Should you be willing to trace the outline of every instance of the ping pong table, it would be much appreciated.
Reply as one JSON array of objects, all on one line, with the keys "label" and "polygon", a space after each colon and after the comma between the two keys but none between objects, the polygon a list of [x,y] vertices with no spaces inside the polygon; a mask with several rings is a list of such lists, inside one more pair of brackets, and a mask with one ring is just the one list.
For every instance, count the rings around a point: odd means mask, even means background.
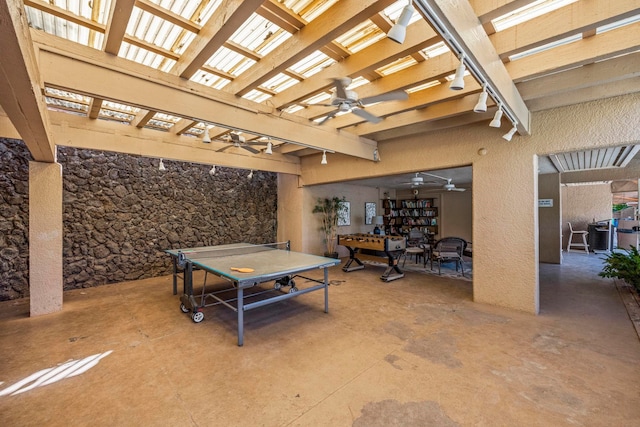
[{"label": "ping pong table", "polygon": [[[244,312],[311,292],[324,289],[324,311],[328,313],[328,268],[339,264],[341,260],[291,251],[288,242],[274,244],[260,245],[241,243],[203,247],[165,250],[172,257],[173,269],[173,291],[177,293],[177,281],[182,274],[183,287],[180,308],[183,313],[191,313],[192,320],[197,324],[204,319],[203,307],[223,304],[237,313],[237,332],[238,346],[243,346],[244,324]],[[205,292],[206,278],[209,273],[224,279],[230,283],[231,287]],[[194,295],[193,278],[193,271],[199,269],[205,271],[205,278],[200,295]],[[324,277],[323,281],[302,276],[298,273],[324,268]],[[245,290],[270,281],[276,281],[269,288],[261,287],[259,291],[245,294]],[[318,284],[305,287],[297,287],[295,281],[296,276]],[[235,298],[225,298],[223,294],[235,289]],[[247,272],[237,271],[238,268]],[[283,292],[288,286],[288,292]]]}]

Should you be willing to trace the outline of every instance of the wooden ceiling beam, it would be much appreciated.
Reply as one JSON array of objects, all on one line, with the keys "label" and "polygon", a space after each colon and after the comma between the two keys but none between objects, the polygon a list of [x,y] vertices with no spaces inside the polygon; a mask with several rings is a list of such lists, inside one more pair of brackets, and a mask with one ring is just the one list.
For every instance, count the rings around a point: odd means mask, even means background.
[{"label": "wooden ceiling beam", "polygon": [[480,22],[483,24],[517,10],[537,1],[539,0],[468,0],[475,13],[479,18]]},{"label": "wooden ceiling beam", "polygon": [[102,50],[113,55],[118,55],[122,42],[126,33],[126,29],[136,0],[118,0],[116,1],[112,1],[109,13]]},{"label": "wooden ceiling beam", "polygon": [[100,111],[102,107],[103,99],[94,97],[91,101],[90,106],[89,104],[88,117],[91,119],[96,119],[99,117]]},{"label": "wooden ceiling beam", "polygon": [[353,77],[373,71],[397,59],[404,57],[434,44],[441,39],[427,23],[421,20],[416,22],[410,26],[404,44],[399,44],[386,38],[352,55],[340,62],[335,63],[301,82],[281,92],[268,101],[277,108],[281,109],[328,89],[332,84],[332,78],[341,77]]},{"label": "wooden ceiling beam", "polygon": [[528,103],[532,100],[556,95],[567,92],[640,76],[640,52],[626,55],[586,65],[563,72],[525,81],[517,85],[519,92]]},{"label": "wooden ceiling beam", "polygon": [[[121,58],[109,56],[99,51],[81,46],[74,46],[76,54],[71,57],[61,53],[51,53],[45,45],[40,45],[43,77],[47,85],[61,88],[85,95],[109,99],[129,105],[183,117],[190,117],[229,128],[264,135],[286,142],[291,142],[342,153],[371,160],[375,142],[329,128],[322,128],[309,124],[306,120],[283,113],[274,114],[273,109],[228,95],[220,97],[220,92],[131,62]],[[255,106],[252,110],[242,104]],[[83,51],[84,57],[77,53]]]},{"label": "wooden ceiling beam", "polygon": [[142,109],[136,114],[134,119],[131,121],[131,125],[140,128],[144,128],[155,115],[157,111],[153,111]]},{"label": "wooden ceiling beam", "polygon": [[329,43],[346,31],[393,3],[395,0],[362,0],[357,2],[339,2],[335,4],[319,17],[308,24],[300,31],[276,48],[259,62],[233,81],[230,85],[225,86],[225,90],[238,96],[242,96],[251,90],[307,56],[314,51]]},{"label": "wooden ceiling beam", "polygon": [[23,0],[25,5],[68,21],[97,32],[105,33],[105,25],[101,24],[97,22],[72,13],[64,9],[53,4],[38,0]]},{"label": "wooden ceiling beam", "polygon": [[640,39],[638,35],[640,31],[640,23],[634,23],[600,34],[596,37],[591,37],[522,58],[505,64],[506,68],[514,82],[516,83],[584,65],[638,51],[640,47]]},{"label": "wooden ceiling beam", "polygon": [[505,111],[505,115],[516,123],[519,134],[529,135],[531,115],[524,101],[518,92],[510,76],[472,8],[468,2],[452,2],[448,0],[415,0],[414,4],[425,20],[433,18],[438,19],[447,38],[447,44],[461,50],[466,56],[468,69],[470,64],[474,64],[477,73],[481,74],[482,78],[501,101]]},{"label": "wooden ceiling beam", "polygon": [[218,166],[239,167],[281,173],[300,174],[299,158],[276,153],[272,155],[252,154],[245,150],[219,152],[215,151],[226,144],[216,143],[206,144],[197,138],[143,128],[138,128],[104,120],[93,120],[69,114],[52,112],[51,117],[52,132],[61,141],[60,145],[85,149],[110,151],[154,158],[160,158],[202,164],[214,164]]},{"label": "wooden ceiling beam", "polygon": [[190,79],[231,36],[236,30],[240,26],[260,7],[264,0],[224,0],[211,17],[208,22],[203,25],[199,33],[172,68],[171,72],[185,79]]},{"label": "wooden ceiling beam", "polygon": [[182,135],[190,129],[195,126],[200,122],[192,119],[180,118],[178,122],[176,122],[172,127],[170,131],[177,135]]},{"label": "wooden ceiling beam", "polygon": [[47,108],[42,93],[42,86],[39,71],[23,4],[16,1],[2,1],[0,5],[0,51],[2,55],[0,62],[0,104],[25,143],[35,161],[55,163],[56,159],[56,150],[53,135],[50,128]]},{"label": "wooden ceiling beam", "polygon": [[583,32],[590,31],[607,24],[640,14],[640,6],[637,0],[617,0],[613,2],[609,0],[593,0],[588,2],[579,1],[510,28],[489,37],[501,57],[505,57],[552,43]]},{"label": "wooden ceiling beam", "polygon": [[301,17],[297,15],[280,3],[276,1],[265,1],[256,12],[258,14],[288,32],[292,34],[296,33],[300,30],[307,24]]}]

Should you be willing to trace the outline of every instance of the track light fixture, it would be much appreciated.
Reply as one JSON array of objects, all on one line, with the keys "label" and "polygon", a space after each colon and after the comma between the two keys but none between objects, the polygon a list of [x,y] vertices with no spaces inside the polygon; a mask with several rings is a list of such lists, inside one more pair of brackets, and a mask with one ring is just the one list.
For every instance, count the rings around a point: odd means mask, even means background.
[{"label": "track light fixture", "polygon": [[489,125],[490,127],[499,128],[501,127],[501,120],[503,113],[501,104],[499,104],[499,107],[495,114],[493,119],[490,123]]},{"label": "track light fixture", "polygon": [[464,62],[464,54],[460,54],[459,59],[460,59],[460,63],[456,70],[455,76],[448,89],[455,90],[460,90],[464,89],[464,76],[466,69]]},{"label": "track light fixture", "polygon": [[163,171],[167,170],[166,169],[165,166],[163,162],[163,161],[162,157],[159,162],[158,170]]},{"label": "track light fixture", "polygon": [[272,144],[270,140],[269,140],[267,144],[267,146],[265,150],[265,154],[269,154],[269,155],[273,154],[272,148]]},{"label": "track light fixture", "polygon": [[323,151],[322,159],[321,161],[321,165],[326,165],[327,163],[326,151]]},{"label": "track light fixture", "polygon": [[487,101],[488,95],[486,87],[486,85],[483,85],[483,90],[479,96],[478,102],[477,103],[474,108],[474,112],[479,113],[485,113],[487,110]]},{"label": "track light fixture", "polygon": [[216,172],[216,166],[214,165],[212,165],[212,167],[209,172],[210,177],[211,176],[214,176]]},{"label": "track light fixture", "polygon": [[510,141],[517,130],[517,122],[514,122],[513,126],[509,132],[501,137],[507,141]]},{"label": "track light fixture", "polygon": [[380,162],[381,160],[378,149],[376,147],[373,152],[373,160],[376,162]]},{"label": "track light fixture", "polygon": [[211,140],[209,132],[210,127],[208,126],[206,126],[204,130],[203,135],[202,142],[205,143],[210,143],[211,141]]},{"label": "track light fixture", "polygon": [[412,5],[412,0],[410,0],[407,6],[404,7],[395,25],[394,24],[386,36],[393,41],[401,44],[404,42],[406,35],[406,30],[415,10]]},{"label": "track light fixture", "polygon": [[252,169],[248,175],[247,174],[247,179],[251,180],[253,176],[253,171]]}]

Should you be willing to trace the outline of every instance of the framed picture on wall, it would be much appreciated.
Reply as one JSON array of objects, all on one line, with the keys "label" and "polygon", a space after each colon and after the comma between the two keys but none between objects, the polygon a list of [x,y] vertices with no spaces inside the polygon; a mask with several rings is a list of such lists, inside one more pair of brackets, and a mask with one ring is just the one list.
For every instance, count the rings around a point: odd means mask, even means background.
[{"label": "framed picture on wall", "polygon": [[376,215],[376,203],[372,202],[365,202],[365,225],[371,225]]},{"label": "framed picture on wall", "polygon": [[342,206],[342,208],[339,213],[337,225],[340,226],[349,226],[350,224],[350,202],[341,202]]}]

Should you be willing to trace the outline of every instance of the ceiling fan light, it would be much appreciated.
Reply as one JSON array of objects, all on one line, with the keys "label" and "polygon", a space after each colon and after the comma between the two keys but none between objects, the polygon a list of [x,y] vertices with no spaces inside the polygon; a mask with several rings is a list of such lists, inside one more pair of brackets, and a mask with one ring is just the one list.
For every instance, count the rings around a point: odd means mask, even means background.
[{"label": "ceiling fan light", "polygon": [[404,7],[402,11],[400,16],[397,21],[392,27],[386,36],[393,41],[401,44],[404,42],[406,35],[406,30],[415,10],[412,5],[410,0],[408,5]]},{"label": "ceiling fan light", "polygon": [[511,141],[513,136],[517,130],[517,128],[516,124],[514,124],[510,131],[501,137],[507,141]]},{"label": "ceiling fan light", "polygon": [[163,159],[160,159],[159,163],[158,170],[163,171],[167,170],[166,169],[166,168],[163,162]]},{"label": "ceiling fan light", "polygon": [[474,108],[474,112],[479,113],[485,113],[487,110],[487,102],[488,94],[485,87],[479,96],[478,102],[477,103]]},{"label": "ceiling fan light", "polygon": [[321,165],[326,165],[327,163],[326,151],[323,151],[323,153],[321,161]]},{"label": "ceiling fan light", "polygon": [[265,153],[270,155],[273,154],[272,148],[272,144],[271,141],[268,141],[267,146],[265,152]]},{"label": "ceiling fan light", "polygon": [[466,65],[465,67],[464,62],[461,61],[460,65],[458,66],[456,71],[454,80],[450,83],[449,89],[454,90],[460,90],[464,89],[465,84],[464,81],[464,74],[466,70]]},{"label": "ceiling fan light", "polygon": [[490,127],[499,128],[501,127],[501,120],[503,113],[503,112],[500,106],[499,108],[496,112],[493,119],[490,123],[489,125]]},{"label": "ceiling fan light", "polygon": [[205,127],[203,134],[202,142],[205,143],[210,143],[211,141],[210,135],[209,132],[209,126]]}]

